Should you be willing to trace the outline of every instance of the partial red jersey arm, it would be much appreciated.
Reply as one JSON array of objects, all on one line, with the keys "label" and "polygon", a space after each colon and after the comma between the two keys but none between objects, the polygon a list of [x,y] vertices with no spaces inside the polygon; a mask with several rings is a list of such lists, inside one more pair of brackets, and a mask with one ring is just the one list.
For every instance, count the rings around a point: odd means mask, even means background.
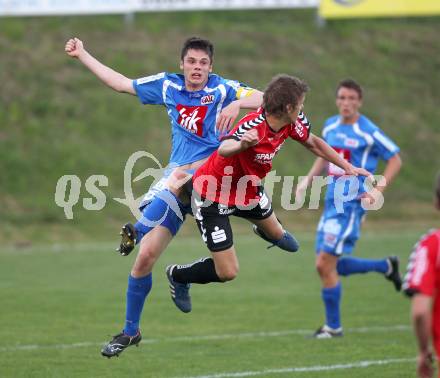
[{"label": "partial red jersey arm", "polygon": [[435,293],[436,269],[440,256],[439,246],[440,248],[439,234],[438,233],[432,233],[422,239],[416,246],[410,257],[410,259],[403,289],[406,294],[412,297],[412,305],[411,316],[414,330],[418,344],[417,370],[420,377],[431,377],[433,373],[433,359],[430,345],[432,338],[432,310],[433,296]]},{"label": "partial red jersey arm", "polygon": [[411,316],[414,330],[418,344],[417,370],[419,377],[433,377],[433,357],[430,345],[432,337],[431,331],[432,317],[431,313],[432,299],[431,297],[421,294],[416,294],[412,300]]},{"label": "partial red jersey arm", "polygon": [[411,296],[417,293],[423,294],[427,296],[432,296],[435,291],[435,273],[437,261],[440,258],[439,253],[439,240],[438,233],[431,233],[421,240],[416,246],[410,257],[407,273],[403,289],[407,295]]}]

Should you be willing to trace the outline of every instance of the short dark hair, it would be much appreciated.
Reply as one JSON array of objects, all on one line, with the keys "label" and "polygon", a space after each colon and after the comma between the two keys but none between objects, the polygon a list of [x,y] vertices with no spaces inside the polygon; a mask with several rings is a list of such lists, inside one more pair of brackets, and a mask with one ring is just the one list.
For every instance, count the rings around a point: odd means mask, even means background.
[{"label": "short dark hair", "polygon": [[189,49],[200,50],[204,51],[209,56],[211,63],[212,63],[214,52],[214,47],[212,43],[208,40],[197,37],[191,37],[186,40],[183,45],[181,52],[181,60],[183,60],[187,53]]},{"label": "short dark hair", "polygon": [[263,99],[263,107],[266,113],[270,114],[276,117],[282,117],[287,111],[287,105],[292,105],[295,109],[303,95],[309,90],[309,86],[305,82],[298,78],[284,74],[280,74],[272,78],[272,79],[264,92]]},{"label": "short dark hair", "polygon": [[337,97],[340,88],[346,88],[351,89],[356,91],[359,97],[359,99],[362,99],[363,97],[363,90],[361,86],[354,80],[350,78],[340,81],[339,83],[336,90],[336,95]]}]

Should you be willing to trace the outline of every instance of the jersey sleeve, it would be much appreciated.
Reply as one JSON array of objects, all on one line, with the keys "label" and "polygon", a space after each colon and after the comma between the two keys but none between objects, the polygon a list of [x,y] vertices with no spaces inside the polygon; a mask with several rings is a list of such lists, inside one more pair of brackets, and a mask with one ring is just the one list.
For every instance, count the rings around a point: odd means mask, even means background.
[{"label": "jersey sleeve", "polygon": [[133,87],[141,103],[144,104],[160,105],[164,103],[163,96],[163,89],[165,78],[165,72],[158,74],[140,78],[133,80]]},{"label": "jersey sleeve", "polygon": [[254,89],[246,86],[246,85],[240,82],[232,80],[223,79],[226,90],[226,102],[229,103],[233,101],[248,97],[249,96],[254,92]]},{"label": "jersey sleeve", "polygon": [[374,148],[380,157],[384,160],[388,160],[400,151],[399,147],[387,136],[378,128],[377,128],[372,132],[372,136],[374,140]]},{"label": "jersey sleeve", "polygon": [[418,293],[433,297],[435,290],[435,277],[436,265],[440,257],[439,254],[439,240],[436,234],[431,234],[420,241],[416,246],[410,257],[404,284],[403,289],[406,295],[411,296]]},{"label": "jersey sleeve", "polygon": [[293,139],[302,142],[306,141],[309,138],[311,130],[311,125],[308,120],[304,113],[301,110],[295,123],[295,125],[290,126],[289,136]]},{"label": "jersey sleeve", "polygon": [[329,131],[333,129],[339,125],[339,116],[332,116],[325,121],[323,127],[321,131],[321,136],[327,143],[327,136],[329,132]]}]

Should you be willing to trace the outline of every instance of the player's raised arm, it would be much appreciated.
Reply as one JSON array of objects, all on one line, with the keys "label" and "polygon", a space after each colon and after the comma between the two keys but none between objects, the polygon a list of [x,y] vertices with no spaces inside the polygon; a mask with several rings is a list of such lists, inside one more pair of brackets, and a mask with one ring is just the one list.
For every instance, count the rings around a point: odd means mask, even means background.
[{"label": "player's raised arm", "polygon": [[316,155],[334,164],[343,169],[347,175],[352,175],[356,176],[360,175],[368,177],[371,176],[371,173],[364,169],[355,167],[344,159],[330,146],[321,138],[311,133],[308,139],[304,142],[302,142],[303,145]]},{"label": "player's raised arm", "polygon": [[235,138],[234,135],[229,138],[224,140],[221,144],[218,150],[218,154],[224,157],[228,157],[232,156],[249,148],[257,144],[259,139],[258,138],[258,132],[255,128],[247,131],[239,138]]},{"label": "player's raised arm", "polygon": [[106,66],[100,62],[89,53],[85,49],[82,41],[77,38],[72,38],[67,41],[65,47],[65,52],[71,57],[76,58],[80,61],[106,85],[118,92],[128,93],[134,95],[136,94],[132,84],[132,80]]},{"label": "player's raised arm", "polygon": [[383,173],[382,176],[383,176],[382,183],[380,180],[378,183],[378,188],[376,188],[382,192],[383,192],[387,186],[391,183],[396,176],[400,170],[402,165],[402,161],[400,155],[397,153],[388,160]]}]

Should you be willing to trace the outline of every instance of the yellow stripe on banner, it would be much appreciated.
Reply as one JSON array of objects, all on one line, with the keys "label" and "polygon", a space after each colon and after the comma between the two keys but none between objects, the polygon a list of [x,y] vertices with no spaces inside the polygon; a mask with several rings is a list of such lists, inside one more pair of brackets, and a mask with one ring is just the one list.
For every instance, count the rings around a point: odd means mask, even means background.
[{"label": "yellow stripe on banner", "polygon": [[369,17],[389,17],[412,16],[427,16],[440,15],[440,0],[321,0],[319,11],[319,15],[323,18],[346,18]]}]

